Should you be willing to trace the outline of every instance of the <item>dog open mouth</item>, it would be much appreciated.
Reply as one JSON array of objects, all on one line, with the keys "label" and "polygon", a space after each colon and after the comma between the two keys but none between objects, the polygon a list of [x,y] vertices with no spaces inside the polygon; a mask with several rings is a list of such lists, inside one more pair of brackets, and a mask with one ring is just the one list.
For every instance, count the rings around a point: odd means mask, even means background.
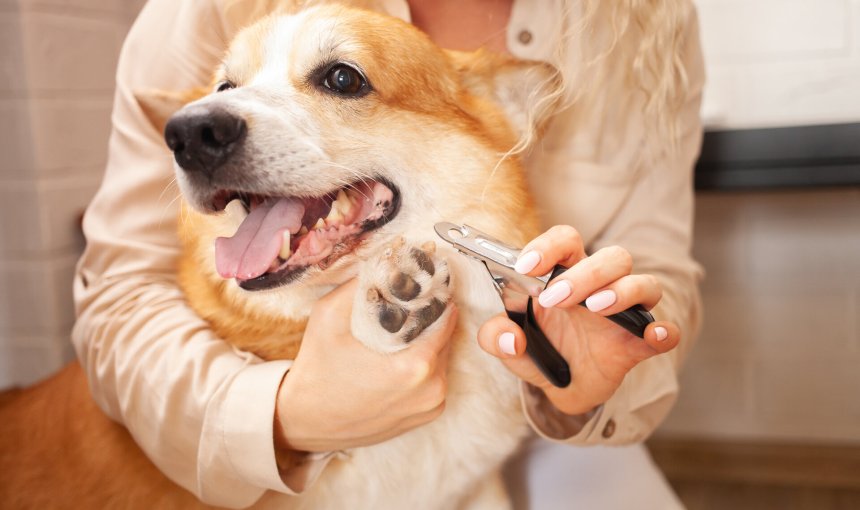
[{"label": "dog open mouth", "polygon": [[226,210],[227,216],[242,221],[233,237],[219,237],[215,242],[216,268],[219,275],[226,279],[235,278],[242,289],[249,290],[261,290],[280,286],[294,279],[311,266],[326,269],[341,257],[353,251],[361,242],[365,234],[389,222],[399,212],[400,194],[394,185],[380,180],[366,180],[338,189],[319,197],[275,197],[225,190],[219,191],[212,202],[215,210]]}]

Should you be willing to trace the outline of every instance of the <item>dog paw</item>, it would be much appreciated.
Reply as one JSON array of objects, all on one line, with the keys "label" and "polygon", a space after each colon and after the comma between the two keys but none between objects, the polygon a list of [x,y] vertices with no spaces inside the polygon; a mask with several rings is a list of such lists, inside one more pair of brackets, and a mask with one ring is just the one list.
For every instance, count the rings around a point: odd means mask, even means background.
[{"label": "dog paw", "polygon": [[403,238],[399,238],[387,246],[380,258],[366,261],[361,269],[359,278],[360,282],[352,317],[352,334],[370,347],[382,351],[394,351],[404,348],[441,317],[445,311],[450,297],[450,276],[446,261],[436,256],[436,245],[431,241],[419,247],[407,244]]}]

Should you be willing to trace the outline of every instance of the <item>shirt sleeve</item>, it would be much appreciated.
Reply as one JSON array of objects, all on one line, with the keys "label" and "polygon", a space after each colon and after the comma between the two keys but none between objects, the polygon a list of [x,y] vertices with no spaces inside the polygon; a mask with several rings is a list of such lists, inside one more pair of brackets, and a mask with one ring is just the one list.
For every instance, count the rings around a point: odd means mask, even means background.
[{"label": "shirt sleeve", "polygon": [[74,288],[78,318],[72,336],[77,355],[87,375],[95,401],[112,418],[124,424],[146,454],[163,473],[207,503],[230,507],[250,506],[268,489],[294,495],[314,480],[329,456],[304,456],[286,473],[279,473],[274,450],[273,426],[277,390],[290,365],[288,361],[263,362],[254,356],[236,350],[216,337],[186,303],[174,275],[180,248],[177,234],[178,192],[173,181],[172,158],[161,137],[142,114],[133,93],[150,89],[181,90],[208,84],[227,40],[221,11],[210,1],[151,0],[147,3],[126,40],[119,62],[108,162],[102,186],[87,211],[84,224],[88,247],[79,263]]},{"label": "shirt sleeve", "polygon": [[688,80],[687,98],[678,114],[678,143],[674,149],[665,151],[661,157],[645,162],[633,173],[636,177],[616,215],[590,244],[590,250],[612,245],[622,246],[633,255],[635,273],[649,273],[659,278],[664,296],[652,312],[658,320],[672,320],[680,326],[682,338],[680,345],[668,353],[645,360],[628,373],[618,390],[606,403],[587,415],[569,416],[557,411],[541,392],[522,384],[521,391],[524,411],[533,428],[544,438],[578,444],[625,444],[643,440],[661,423],[674,404],[678,393],[677,373],[699,331],[701,305],[698,285],[702,271],[691,255],[693,216],[693,168],[700,149],[702,132],[700,109],[704,71],[695,10],[691,8],[686,30],[683,57]]}]

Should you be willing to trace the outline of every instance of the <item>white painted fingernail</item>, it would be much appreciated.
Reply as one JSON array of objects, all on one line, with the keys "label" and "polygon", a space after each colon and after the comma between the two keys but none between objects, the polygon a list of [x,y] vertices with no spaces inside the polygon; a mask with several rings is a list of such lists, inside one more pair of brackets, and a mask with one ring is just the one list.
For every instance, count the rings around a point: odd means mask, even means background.
[{"label": "white painted fingernail", "polygon": [[598,312],[607,308],[615,303],[617,299],[616,293],[611,290],[605,290],[598,292],[587,298],[585,302],[588,309],[593,312]]},{"label": "white painted fingernail", "polygon": [[498,344],[501,351],[506,354],[511,355],[516,355],[515,340],[515,335],[510,332],[504,332],[499,336],[498,340]]},{"label": "white painted fingernail", "polygon": [[563,280],[555,283],[541,293],[538,298],[539,304],[545,308],[553,307],[565,299],[571,294],[572,290],[568,282]]},{"label": "white painted fingernail", "polygon": [[524,254],[521,254],[515,263],[514,268],[519,274],[526,274],[535,268],[539,263],[541,259],[541,254],[535,251],[530,251]]},{"label": "white painted fingernail", "polygon": [[668,332],[666,328],[658,326],[654,329],[656,337],[658,341],[664,341],[668,336]]}]

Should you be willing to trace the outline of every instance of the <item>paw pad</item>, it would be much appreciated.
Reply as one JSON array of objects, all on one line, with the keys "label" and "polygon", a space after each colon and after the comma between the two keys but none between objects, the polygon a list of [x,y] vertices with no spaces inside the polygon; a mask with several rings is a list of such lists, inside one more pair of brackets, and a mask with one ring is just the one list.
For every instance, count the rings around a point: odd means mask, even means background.
[{"label": "paw pad", "polygon": [[[395,350],[412,341],[439,319],[444,312],[450,296],[450,277],[447,264],[443,259],[436,257],[436,245],[431,241],[419,247],[408,245],[403,238],[398,238],[385,249],[380,259],[367,261],[360,273],[361,284],[367,288],[363,305],[353,310],[353,334],[380,350]],[[365,316],[359,317],[360,310],[364,312]]]},{"label": "paw pad", "polygon": [[399,299],[405,301],[409,301],[415,299],[421,293],[421,285],[407,274],[396,270],[390,282],[390,290],[393,295]]}]

